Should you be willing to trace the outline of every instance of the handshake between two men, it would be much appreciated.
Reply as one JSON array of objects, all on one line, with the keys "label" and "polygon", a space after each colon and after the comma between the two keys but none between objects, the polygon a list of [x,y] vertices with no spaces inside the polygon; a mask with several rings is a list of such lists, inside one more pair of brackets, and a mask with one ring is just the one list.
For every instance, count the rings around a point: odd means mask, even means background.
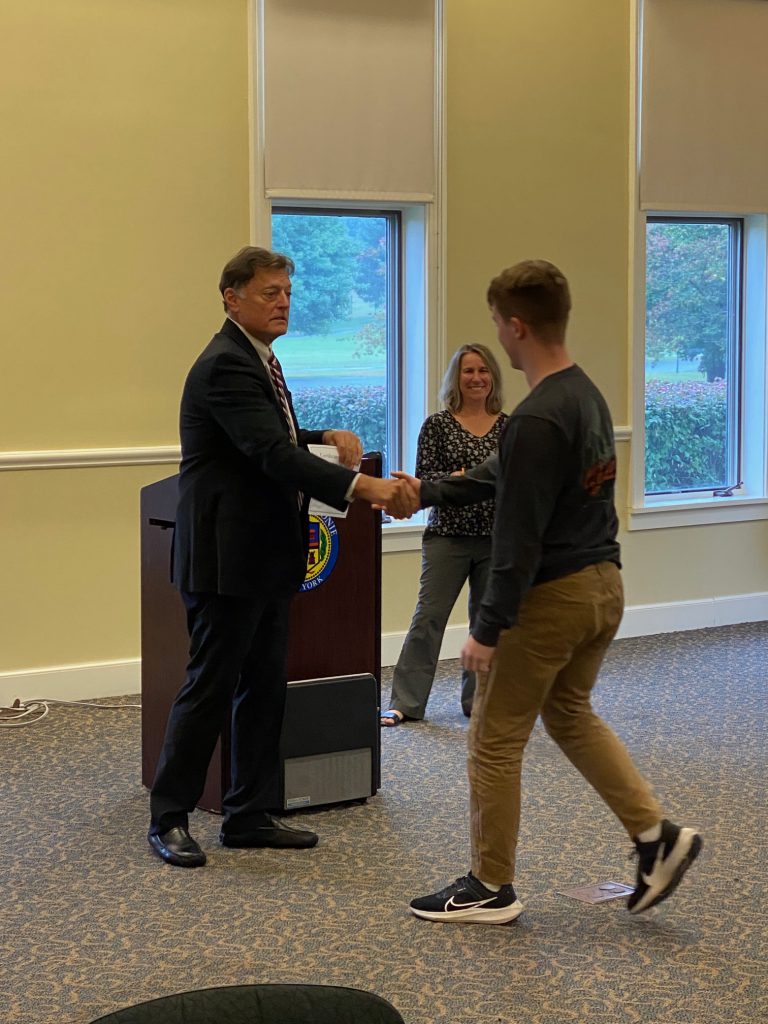
[{"label": "handshake between two men", "polygon": [[420,507],[420,479],[396,470],[392,475],[394,479],[382,479],[361,475],[358,479],[354,492],[356,496],[370,502],[374,508],[380,509],[393,518],[401,520],[410,518]]},{"label": "handshake between two men", "polygon": [[[355,482],[353,493],[355,497],[369,502],[374,508],[382,510],[395,519],[408,519],[420,508],[420,481],[414,477],[396,470],[388,480],[361,474]],[[338,429],[324,431],[323,442],[337,447],[340,463],[348,468],[353,468],[359,465],[362,455],[362,445],[359,437],[351,431]]]}]

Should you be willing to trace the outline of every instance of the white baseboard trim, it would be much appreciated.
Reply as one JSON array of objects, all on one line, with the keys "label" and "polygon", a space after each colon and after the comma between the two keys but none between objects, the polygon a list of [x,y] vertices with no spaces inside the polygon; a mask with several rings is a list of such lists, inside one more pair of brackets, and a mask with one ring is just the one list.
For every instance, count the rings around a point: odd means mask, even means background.
[{"label": "white baseboard trim", "polygon": [[716,597],[707,599],[627,607],[617,638],[624,638],[690,630],[768,620],[768,592]]},{"label": "white baseboard trim", "polygon": [[[0,705],[9,706],[16,699],[47,698],[61,700],[87,700],[93,698],[140,694],[140,658],[120,661],[55,667],[0,673]],[[660,604],[631,606],[626,609],[618,638],[624,638],[768,620],[768,592]],[[445,631],[440,656],[442,660],[458,658],[467,634],[467,625],[451,625]],[[405,632],[382,633],[382,666],[394,666],[405,638]]]},{"label": "white baseboard trim", "polygon": [[28,700],[35,698],[46,698],[54,700],[80,700],[136,694],[140,692],[140,658],[118,661],[64,666],[0,673],[0,706],[10,706],[15,699]]},{"label": "white baseboard trim", "polygon": [[[633,606],[626,607],[617,639],[699,629],[748,622],[768,620],[768,593],[759,593],[718,597],[708,599]],[[441,660],[458,658],[468,632],[467,624],[448,626],[445,632],[440,655]],[[389,666],[396,664],[406,633],[393,633],[382,634],[382,665]]]}]

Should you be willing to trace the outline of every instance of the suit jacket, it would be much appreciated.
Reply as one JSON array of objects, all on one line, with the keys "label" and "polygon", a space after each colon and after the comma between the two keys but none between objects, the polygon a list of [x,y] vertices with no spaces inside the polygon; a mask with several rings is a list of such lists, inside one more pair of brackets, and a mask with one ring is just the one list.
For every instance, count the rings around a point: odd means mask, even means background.
[{"label": "suit jacket", "polygon": [[[322,431],[304,431],[296,424],[298,446],[294,445],[268,373],[254,347],[236,324],[227,319],[190,369],[182,395],[180,415],[181,458],[172,579],[181,590],[255,598],[261,596],[286,596],[298,589],[306,574],[307,544],[307,507],[310,495],[340,509],[346,508],[345,495],[355,475],[351,470],[322,461],[305,450],[309,443],[322,443]],[[301,510],[298,506],[297,492],[305,494]],[[288,401],[295,419],[289,392]]]}]

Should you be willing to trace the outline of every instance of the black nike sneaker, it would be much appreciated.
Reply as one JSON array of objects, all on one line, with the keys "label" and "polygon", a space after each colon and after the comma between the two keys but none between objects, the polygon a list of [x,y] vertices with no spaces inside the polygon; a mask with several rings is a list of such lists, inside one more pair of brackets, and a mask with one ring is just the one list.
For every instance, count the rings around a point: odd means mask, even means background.
[{"label": "black nike sneaker", "polygon": [[628,908],[631,913],[640,913],[661,902],[673,893],[686,871],[697,857],[703,845],[701,837],[694,829],[680,827],[664,819],[661,825],[661,839],[646,843],[635,841],[638,859],[637,877],[635,890],[628,900]]},{"label": "black nike sneaker", "polygon": [[470,873],[436,893],[415,899],[410,904],[410,909],[417,916],[428,920],[467,923],[505,924],[517,918],[523,912],[523,906],[517,899],[512,884],[503,885],[498,892],[490,891]]}]

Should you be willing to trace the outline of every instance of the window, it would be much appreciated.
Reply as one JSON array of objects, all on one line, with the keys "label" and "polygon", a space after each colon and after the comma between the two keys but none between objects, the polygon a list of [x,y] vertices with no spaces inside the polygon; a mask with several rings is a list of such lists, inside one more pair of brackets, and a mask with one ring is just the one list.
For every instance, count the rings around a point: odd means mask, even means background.
[{"label": "window", "polygon": [[645,296],[637,323],[638,334],[646,340],[637,349],[634,436],[644,441],[634,446],[633,501],[628,523],[630,530],[768,519],[768,215],[640,214],[645,251],[638,263],[637,289]]},{"label": "window", "polygon": [[314,429],[336,426],[351,429],[361,437],[364,451],[381,451],[384,458],[383,475],[403,464],[401,381],[402,362],[401,271],[401,216],[398,211],[339,209],[274,206],[272,213],[272,246],[290,255],[296,265],[289,334],[280,344],[279,352],[299,420],[303,428]]},{"label": "window", "polygon": [[637,345],[633,346],[632,494],[628,528],[639,530],[768,519],[768,201],[764,138],[754,127],[765,81],[759,49],[765,34],[768,4],[739,0],[713,0],[705,5],[685,0],[638,0],[635,33],[637,43],[636,152],[631,233],[634,296],[632,322]]},{"label": "window", "polygon": [[728,218],[698,218],[648,217],[646,231],[645,418],[645,494],[651,498],[707,492],[710,497],[727,497],[742,484],[742,430],[744,419],[742,388],[742,302],[743,220]]}]

